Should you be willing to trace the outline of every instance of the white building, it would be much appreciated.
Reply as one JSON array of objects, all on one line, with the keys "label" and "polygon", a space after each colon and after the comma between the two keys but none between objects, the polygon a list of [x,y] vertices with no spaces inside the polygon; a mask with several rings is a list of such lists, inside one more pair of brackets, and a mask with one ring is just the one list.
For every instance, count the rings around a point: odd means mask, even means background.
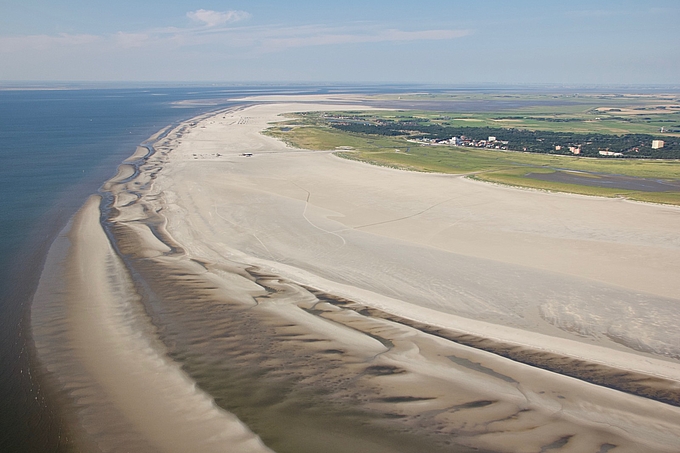
[{"label": "white building", "polygon": [[665,143],[664,142],[663,140],[653,140],[652,143],[652,149],[658,149],[663,148]]}]

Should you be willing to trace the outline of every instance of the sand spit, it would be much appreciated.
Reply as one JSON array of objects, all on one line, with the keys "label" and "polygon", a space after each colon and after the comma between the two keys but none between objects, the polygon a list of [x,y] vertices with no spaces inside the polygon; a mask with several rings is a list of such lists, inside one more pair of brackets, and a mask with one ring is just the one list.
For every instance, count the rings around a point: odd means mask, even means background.
[{"label": "sand spit", "polygon": [[[47,272],[41,285],[69,301],[75,288],[96,296],[89,310],[99,317],[117,304],[116,292],[125,287],[129,323],[152,320],[127,332],[137,340],[159,338],[157,361],[177,375],[194,380],[200,389],[192,398],[207,402],[206,391],[220,407],[234,414],[276,452],[443,452],[447,451],[528,452],[676,452],[680,446],[680,370],[677,328],[680,323],[679,284],[680,213],[679,209],[573,196],[537,193],[483,184],[456,177],[403,172],[342,160],[328,153],[292,149],[259,133],[282,112],[360,108],[354,105],[313,104],[319,97],[299,103],[274,103],[224,111],[181,124],[154,144],[156,153],[126,167],[104,187],[112,198],[104,224],[113,246],[93,224],[94,206],[87,207],[91,224],[83,231],[77,219],[70,249],[65,240],[54,245],[70,256],[83,249],[82,264],[103,255],[100,277],[78,284],[51,280]],[[153,430],[140,430],[143,420],[119,416],[122,421],[92,438],[117,438],[122,432],[140,442],[154,439]],[[75,315],[62,310],[42,317],[60,320],[37,325],[38,329],[70,336]],[[255,438],[240,431],[247,447],[262,448]],[[79,389],[75,374],[61,380],[62,385]],[[230,414],[212,409],[205,414],[220,420]],[[231,440],[222,440],[224,449],[236,452]],[[85,247],[86,231],[98,239]],[[167,408],[167,419],[184,416]],[[111,403],[126,397],[109,392]],[[58,365],[46,363],[59,376]],[[184,375],[166,357],[181,365]]]},{"label": "sand spit", "polygon": [[195,388],[194,383],[176,365],[166,358],[164,348],[155,338],[154,329],[148,322],[125,268],[114,253],[100,224],[99,197],[92,197],[76,216],[67,232],[63,233],[52,248],[33,306],[32,324],[39,357],[72,404],[75,411],[70,416],[76,420],[75,439],[71,439],[80,451],[120,452],[124,451],[147,452],[227,451],[260,452],[271,451],[232,415],[215,407],[211,398]]}]

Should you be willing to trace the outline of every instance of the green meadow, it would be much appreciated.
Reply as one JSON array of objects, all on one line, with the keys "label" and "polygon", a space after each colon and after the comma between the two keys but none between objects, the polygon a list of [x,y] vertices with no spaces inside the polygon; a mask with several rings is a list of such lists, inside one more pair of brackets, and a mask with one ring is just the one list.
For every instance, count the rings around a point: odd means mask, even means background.
[{"label": "green meadow", "polygon": [[385,112],[376,116],[426,118],[443,125],[515,128],[524,129],[579,133],[590,132],[609,134],[657,134],[663,126],[665,131],[678,130],[665,134],[680,136],[680,97],[677,93],[665,95],[623,95],[591,94],[587,95],[561,94],[497,94],[469,93],[435,94],[417,93],[409,95],[390,95],[376,96],[375,100],[396,101],[406,103],[446,103],[452,107],[474,103],[496,106],[493,112],[477,111],[470,111],[466,113],[438,113],[425,110],[417,111]]},{"label": "green meadow", "polygon": [[[314,150],[335,150],[338,156],[382,166],[415,171],[460,174],[483,181],[536,189],[608,197],[621,197],[640,201],[680,205],[680,191],[650,192],[540,180],[527,175],[558,173],[565,170],[578,171],[581,176],[620,175],[676,182],[680,182],[680,160],[620,159],[605,159],[476,148],[424,145],[411,142],[402,137],[391,137],[344,132],[327,125],[322,113],[292,115],[288,121],[268,129],[267,134],[280,139],[295,147]],[[457,122],[478,126],[507,127],[560,131],[616,133],[646,133],[658,131],[657,124],[671,124],[662,122],[669,117],[680,119],[680,112],[662,113],[672,104],[671,100],[646,97],[639,99],[634,97],[630,99],[613,98],[578,100],[559,106],[534,105],[509,111],[481,112],[463,114],[416,110],[354,112],[346,113],[355,117],[364,115],[373,118],[419,120],[453,124]],[[571,118],[579,120],[558,122],[535,118]],[[622,112],[627,113],[632,117],[625,120],[610,117],[621,116]],[[657,113],[641,114],[636,109]]]}]

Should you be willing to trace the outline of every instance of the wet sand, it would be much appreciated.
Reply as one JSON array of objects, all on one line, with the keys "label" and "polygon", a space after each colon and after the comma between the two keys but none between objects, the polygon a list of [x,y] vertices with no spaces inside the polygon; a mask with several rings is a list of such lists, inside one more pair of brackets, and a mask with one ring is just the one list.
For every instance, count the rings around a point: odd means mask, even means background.
[{"label": "wet sand", "polygon": [[354,106],[312,104],[320,98],[297,98],[305,104],[281,103],[229,110],[183,123],[155,144],[156,154],[128,162],[104,188],[110,196],[102,228],[95,200],[90,201],[52,251],[34,306],[33,322],[39,353],[70,401],[82,444],[90,451],[179,451],[195,441],[201,451],[256,451],[270,448],[279,452],[345,451],[674,452],[680,445],[680,341],[675,333],[679,324],[680,212],[677,208],[498,187],[451,176],[403,172],[340,159],[327,152],[297,151],[259,133],[283,111],[358,109]]}]

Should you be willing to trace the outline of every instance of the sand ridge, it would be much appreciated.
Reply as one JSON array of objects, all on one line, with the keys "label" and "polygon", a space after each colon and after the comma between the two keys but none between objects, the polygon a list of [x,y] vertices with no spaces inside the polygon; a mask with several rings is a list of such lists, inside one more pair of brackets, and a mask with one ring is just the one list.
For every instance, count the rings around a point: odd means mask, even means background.
[{"label": "sand ridge", "polygon": [[71,417],[78,419],[73,442],[82,451],[184,452],[193,450],[223,452],[228,444],[229,451],[256,452],[271,451],[234,416],[216,407],[209,395],[199,390],[174,362],[167,359],[165,349],[158,341],[144,314],[126,270],[115,254],[100,223],[99,197],[92,196],[52,247],[32,308],[32,326],[39,357],[72,405]]}]

